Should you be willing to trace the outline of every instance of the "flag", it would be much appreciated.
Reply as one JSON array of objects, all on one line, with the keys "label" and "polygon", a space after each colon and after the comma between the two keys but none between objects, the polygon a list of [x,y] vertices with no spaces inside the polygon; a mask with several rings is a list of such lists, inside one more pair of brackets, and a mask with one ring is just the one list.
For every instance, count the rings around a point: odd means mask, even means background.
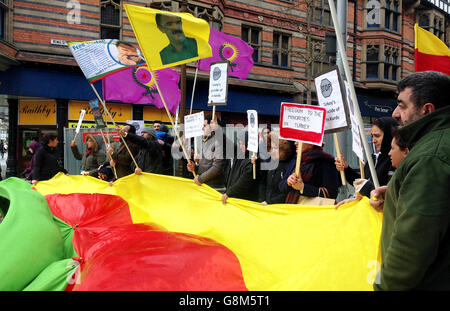
[{"label": "flag", "polygon": [[208,42],[210,30],[208,23],[202,19],[193,17],[190,13],[174,13],[145,7],[126,4],[125,9],[133,30],[147,63],[151,70],[156,70],[164,68],[171,67],[211,56],[211,48]]},{"label": "flag", "polygon": [[68,41],[67,43],[71,52],[86,78],[91,83],[101,79],[108,75],[118,71],[144,64],[145,61],[139,49],[128,43],[114,39],[104,39],[100,40],[81,42],[74,42]]},{"label": "flag", "polygon": [[[101,180],[84,176],[68,176],[60,173],[50,180],[39,182],[35,189],[46,198],[50,207],[58,204],[59,208],[49,207],[54,216],[64,222],[63,239],[71,239],[81,262],[81,284],[75,286],[83,287],[83,280],[94,273],[98,279],[103,277],[109,288],[113,288],[114,282],[106,278],[115,276],[110,271],[120,271],[120,265],[126,262],[125,270],[135,274],[141,272],[150,275],[145,270],[160,265],[161,269],[153,269],[154,273],[162,272],[164,277],[159,278],[176,286],[178,273],[180,283],[188,284],[186,277],[199,277],[209,280],[208,272],[215,273],[220,265],[225,265],[220,275],[236,288],[243,288],[240,282],[241,274],[247,289],[260,291],[283,290],[372,290],[372,283],[379,266],[377,259],[383,214],[377,212],[371,207],[367,198],[344,205],[337,210],[332,206],[306,206],[283,204],[263,206],[259,203],[240,199],[228,198],[226,206],[221,203],[221,194],[206,185],[198,186],[188,179],[147,173],[126,176],[114,182],[113,187]],[[28,226],[21,237],[34,241],[30,252],[21,250],[22,254],[14,253],[18,257],[28,255],[36,263],[45,255],[46,262],[51,262],[52,258],[45,254],[37,253],[34,245],[41,243],[42,238],[48,238],[47,234],[41,238],[39,234],[48,230],[40,227],[36,232],[27,217],[33,201],[22,204],[20,213],[15,211],[15,200],[10,203],[11,220],[8,214],[1,226],[10,224],[5,230],[16,224],[12,218],[19,215],[24,217],[23,224]],[[183,244],[178,250],[175,244],[161,242],[170,236],[176,240],[185,238],[192,242],[200,261],[208,259],[203,268],[192,260],[189,245]],[[22,275],[22,267],[14,264],[19,258],[12,258],[0,266],[0,285],[4,282],[1,271],[8,274],[10,280],[15,274]],[[181,268],[195,263],[198,274],[187,274]],[[11,238],[0,240],[0,251],[8,239],[19,245],[18,237],[5,234]],[[52,245],[57,242],[58,235],[54,234],[46,243]],[[216,289],[226,283],[218,282],[209,289]],[[115,203],[108,206],[111,196],[117,196]],[[92,198],[74,197],[69,197],[78,194],[88,195]],[[202,244],[213,249],[201,251]],[[5,194],[5,186],[0,182],[0,190]],[[119,206],[129,212],[118,213]],[[101,225],[106,230],[95,231]],[[123,244],[122,254],[117,244]],[[221,256],[211,258],[211,252]],[[132,262],[146,264],[131,266]],[[159,232],[155,235],[151,234],[151,230]],[[134,254],[142,255],[142,261]],[[75,218],[69,219],[68,215],[73,214]],[[12,193],[15,188],[7,187]],[[65,251],[70,257],[73,252]],[[115,243],[123,238],[123,243]],[[171,268],[174,273],[166,272]],[[12,250],[4,248],[10,254]],[[60,196],[51,199],[52,195]]]},{"label": "flag", "polygon": [[210,32],[209,43],[212,49],[213,56],[211,57],[199,60],[198,65],[198,69],[200,70],[209,72],[211,63],[228,60],[230,62],[229,71],[229,75],[244,80],[246,79],[254,63],[252,56],[253,52],[253,48],[244,41],[240,39],[223,33],[212,28]]},{"label": "flag", "polygon": [[[103,94],[104,100],[118,100],[125,103],[142,104],[152,104],[158,108],[164,108],[164,105],[159,94],[154,80],[146,65],[137,67],[127,68],[126,69],[108,76],[103,79]],[[181,92],[179,88],[179,84],[180,76],[178,72],[170,68],[158,70],[153,72],[154,77],[158,85],[170,112],[175,114],[181,99]]]},{"label": "flag", "polygon": [[445,43],[432,33],[422,28],[415,24],[414,28],[415,30],[415,70],[416,72],[432,70],[441,72],[447,75],[450,75],[450,50]]}]

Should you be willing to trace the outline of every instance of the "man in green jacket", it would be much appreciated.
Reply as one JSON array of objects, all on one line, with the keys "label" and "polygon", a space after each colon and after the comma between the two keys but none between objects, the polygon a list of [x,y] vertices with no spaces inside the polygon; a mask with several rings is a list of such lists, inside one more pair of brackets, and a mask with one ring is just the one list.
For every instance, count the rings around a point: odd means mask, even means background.
[{"label": "man in green jacket", "polygon": [[401,127],[399,133],[403,140],[407,142],[410,152],[397,169],[388,186],[377,188],[371,192],[371,205],[378,210],[383,210],[383,222],[381,240],[381,270],[374,283],[374,290],[450,290],[450,199],[450,101],[447,94],[450,89],[450,77],[438,72],[429,71],[411,74],[398,83],[398,104],[392,116],[398,120]]}]

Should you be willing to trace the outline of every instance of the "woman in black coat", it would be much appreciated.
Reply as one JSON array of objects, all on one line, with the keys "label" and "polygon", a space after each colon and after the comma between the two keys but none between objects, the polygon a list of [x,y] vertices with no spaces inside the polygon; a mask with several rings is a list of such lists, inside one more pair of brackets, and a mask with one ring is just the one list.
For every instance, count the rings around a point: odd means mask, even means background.
[{"label": "woman in black coat", "polygon": [[286,197],[286,193],[279,191],[279,184],[284,178],[290,162],[295,154],[293,147],[295,146],[286,140],[278,139],[277,134],[273,132],[270,134],[272,149],[270,154],[272,161],[278,159],[278,164],[276,168],[268,171],[261,171],[261,177],[259,191],[259,200],[263,205],[285,203]]},{"label": "woman in black coat", "polygon": [[[382,117],[375,120],[372,126],[372,140],[376,150],[376,153],[371,155],[374,162],[375,169],[380,186],[387,185],[395,170],[392,166],[390,158],[388,154],[391,148],[392,136],[392,130],[397,128],[397,121],[391,117]],[[343,157],[340,159],[336,156],[335,161],[336,168],[340,171],[344,170],[346,179],[351,184],[357,179],[361,178],[360,173],[348,166],[348,165]],[[369,197],[371,192],[375,187],[372,180],[369,166],[367,162],[363,169],[367,181],[359,192],[361,195]]]},{"label": "woman in black coat", "polygon": [[34,161],[33,173],[33,177],[32,184],[34,185],[39,181],[48,180],[55,176],[59,172],[68,173],[63,167],[60,162],[59,158],[59,154],[57,148],[56,148],[59,142],[57,135],[53,134],[46,134],[43,138],[41,142],[41,147],[36,153]]}]

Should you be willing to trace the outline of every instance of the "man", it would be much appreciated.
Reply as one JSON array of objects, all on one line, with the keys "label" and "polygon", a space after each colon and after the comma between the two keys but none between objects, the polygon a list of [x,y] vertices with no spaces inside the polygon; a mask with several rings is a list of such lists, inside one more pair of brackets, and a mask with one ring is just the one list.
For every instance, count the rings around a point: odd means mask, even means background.
[{"label": "man", "polygon": [[192,160],[187,165],[187,171],[192,172],[197,171],[198,175],[194,178],[194,182],[198,185],[205,183],[211,187],[219,191],[225,191],[223,166],[224,162],[223,135],[218,134],[219,130],[216,119],[212,121],[211,116],[207,116],[204,121],[204,125],[203,130],[204,134],[202,150],[202,156],[198,163],[198,169]]},{"label": "man", "polygon": [[182,29],[182,21],[181,17],[174,15],[157,13],[155,18],[158,29],[166,35],[170,42],[160,53],[161,60],[163,65],[173,63],[187,59],[193,58],[198,56],[197,43],[195,39],[193,38],[186,37]]},{"label": "man", "polygon": [[161,126],[162,122],[158,120],[156,120],[155,122],[154,120],[153,127],[155,130],[155,131],[159,131]]},{"label": "man", "polygon": [[118,41],[117,44],[118,55],[117,56],[119,62],[124,65],[136,65],[144,63],[144,59],[139,55],[137,49],[130,44],[120,41]]},{"label": "man", "polygon": [[139,167],[137,169],[133,162],[132,166],[134,169],[136,174],[140,174],[144,172],[159,174],[162,172],[162,153],[161,148],[159,144],[156,140],[156,131],[151,127],[144,127],[141,131],[141,136],[128,132],[130,127],[127,125],[120,130],[120,135],[127,137],[128,141],[132,142],[140,147],[139,153],[137,154],[135,159]]},{"label": "man", "polygon": [[400,124],[399,135],[405,141],[410,152],[399,166],[388,185],[372,190],[370,203],[377,210],[383,209],[383,223],[381,241],[381,252],[382,262],[380,274],[374,285],[374,290],[450,290],[450,232],[449,228],[450,214],[449,204],[450,174],[450,102],[447,95],[450,88],[450,78],[442,73],[429,71],[411,74],[398,83],[398,105],[392,115]]}]

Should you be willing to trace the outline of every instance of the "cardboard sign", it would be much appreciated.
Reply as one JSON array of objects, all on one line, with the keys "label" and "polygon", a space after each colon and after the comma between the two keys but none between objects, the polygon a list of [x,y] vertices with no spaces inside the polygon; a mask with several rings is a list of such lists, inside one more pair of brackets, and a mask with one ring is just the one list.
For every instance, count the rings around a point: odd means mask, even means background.
[{"label": "cardboard sign", "polygon": [[229,61],[224,62],[218,62],[211,64],[210,71],[209,89],[208,102],[208,106],[219,105],[227,105],[228,83],[228,69]]},{"label": "cardboard sign", "polygon": [[105,128],[106,126],[102,116],[102,113],[99,107],[99,103],[98,99],[93,100],[89,101],[89,104],[91,108],[93,116],[94,116],[94,120],[97,126],[97,128]]},{"label": "cardboard sign", "polygon": [[351,98],[350,88],[348,83],[345,80],[344,82],[346,93],[347,104],[349,108],[350,114],[351,123],[352,139],[352,149],[353,151],[361,161],[361,162],[365,163],[363,146],[362,144],[360,132],[358,123],[357,118],[354,112],[354,104]]},{"label": "cardboard sign", "polygon": [[344,103],[345,101],[343,93],[341,90],[341,82],[339,73],[337,67],[315,78],[315,82],[319,104],[319,106],[326,108],[326,114],[325,133],[331,133],[345,130],[350,126],[348,109]]},{"label": "cardboard sign", "polygon": [[203,136],[204,134],[203,130],[204,122],[204,111],[197,113],[184,116],[184,134],[185,138],[190,138],[194,137]]},{"label": "cardboard sign", "polygon": [[281,103],[280,122],[280,137],[284,139],[303,142],[321,146],[323,138],[326,113],[326,109],[322,107],[289,103]]},{"label": "cardboard sign", "polygon": [[256,110],[247,110],[248,120],[248,142],[247,149],[255,153],[258,153],[259,138],[258,135],[258,115]]}]

